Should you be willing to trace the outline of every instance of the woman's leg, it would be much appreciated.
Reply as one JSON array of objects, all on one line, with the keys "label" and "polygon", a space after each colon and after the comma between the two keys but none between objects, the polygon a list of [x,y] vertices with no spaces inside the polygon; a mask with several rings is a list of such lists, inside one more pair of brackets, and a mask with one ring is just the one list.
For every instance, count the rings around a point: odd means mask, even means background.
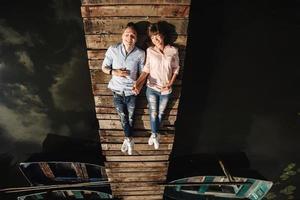
[{"label": "woman's leg", "polygon": [[151,131],[153,134],[157,134],[158,132],[159,125],[158,116],[158,111],[159,95],[156,91],[148,87],[147,86],[146,95],[147,99],[149,108],[150,119]]}]

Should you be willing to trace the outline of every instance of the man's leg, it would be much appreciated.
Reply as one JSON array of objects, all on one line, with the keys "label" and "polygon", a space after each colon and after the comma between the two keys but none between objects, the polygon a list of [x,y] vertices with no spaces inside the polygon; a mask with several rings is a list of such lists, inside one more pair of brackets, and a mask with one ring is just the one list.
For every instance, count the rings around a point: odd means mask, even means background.
[{"label": "man's leg", "polygon": [[124,152],[128,151],[128,154],[132,155],[132,149],[130,152],[128,147],[130,144],[130,128],[126,106],[125,96],[120,95],[115,93],[113,93],[113,99],[116,110],[120,118],[121,124],[125,134],[125,138],[123,143],[121,147],[121,151]]}]

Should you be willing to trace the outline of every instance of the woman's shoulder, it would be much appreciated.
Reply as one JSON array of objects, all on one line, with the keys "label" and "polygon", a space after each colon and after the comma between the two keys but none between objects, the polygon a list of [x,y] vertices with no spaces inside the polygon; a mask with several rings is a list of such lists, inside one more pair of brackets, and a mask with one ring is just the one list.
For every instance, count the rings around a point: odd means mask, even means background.
[{"label": "woman's shoulder", "polygon": [[146,53],[150,53],[154,51],[155,51],[154,46],[149,46],[146,51],[148,52]]},{"label": "woman's shoulder", "polygon": [[176,54],[178,53],[178,48],[174,46],[170,45],[166,45],[165,49],[166,47],[167,49],[167,50],[169,53]]}]

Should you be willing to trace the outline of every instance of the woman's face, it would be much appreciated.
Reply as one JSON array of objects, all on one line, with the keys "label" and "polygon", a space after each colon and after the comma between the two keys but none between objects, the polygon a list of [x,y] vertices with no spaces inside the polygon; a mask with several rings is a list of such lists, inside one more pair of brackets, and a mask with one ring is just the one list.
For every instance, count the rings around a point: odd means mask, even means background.
[{"label": "woman's face", "polygon": [[164,36],[162,34],[158,33],[159,34],[152,35],[151,38],[153,44],[158,47],[164,45]]}]

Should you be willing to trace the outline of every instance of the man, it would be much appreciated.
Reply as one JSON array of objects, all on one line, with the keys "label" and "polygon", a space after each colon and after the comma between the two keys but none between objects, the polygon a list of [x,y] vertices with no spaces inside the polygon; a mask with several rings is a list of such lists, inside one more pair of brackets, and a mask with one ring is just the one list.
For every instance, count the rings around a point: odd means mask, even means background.
[{"label": "man", "polygon": [[135,46],[137,39],[137,33],[136,28],[134,23],[130,22],[126,26],[122,35],[122,43],[120,43],[110,46],[105,54],[105,58],[102,65],[102,70],[104,73],[112,75],[112,77],[107,87],[112,90],[113,94],[113,99],[116,110],[120,118],[121,123],[125,134],[125,138],[121,148],[122,153],[127,151],[129,155],[132,155],[133,147],[134,144],[132,136],[133,117],[135,108],[135,103],[136,97],[134,91],[132,91],[133,85],[142,69],[144,65],[145,59],[145,52],[141,49]]}]

